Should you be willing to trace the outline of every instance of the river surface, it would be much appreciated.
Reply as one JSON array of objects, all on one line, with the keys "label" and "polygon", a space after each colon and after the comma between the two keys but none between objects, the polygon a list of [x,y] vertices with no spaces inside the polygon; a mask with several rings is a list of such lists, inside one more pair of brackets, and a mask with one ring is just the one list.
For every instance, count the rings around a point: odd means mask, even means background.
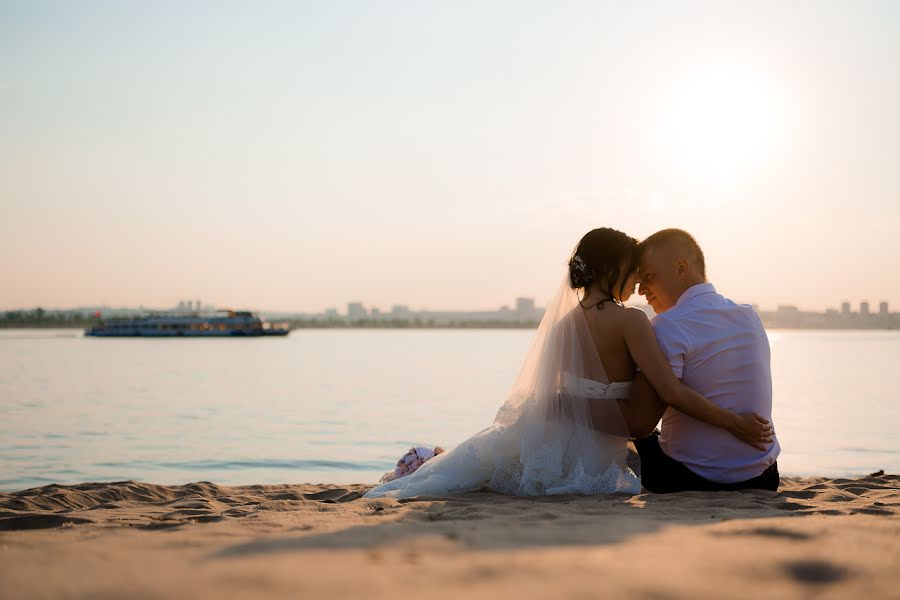
[{"label": "river surface", "polygon": [[[75,330],[0,330],[0,490],[15,490],[52,483],[134,479],[170,484],[204,480],[225,484],[375,482],[409,446],[419,444],[452,446],[490,424],[515,377],[534,332],[530,330],[296,330],[286,338],[234,339],[88,339]],[[783,451],[778,464],[784,475],[860,475],[881,469],[900,474],[900,331],[771,331],[774,390],[774,419]]]}]

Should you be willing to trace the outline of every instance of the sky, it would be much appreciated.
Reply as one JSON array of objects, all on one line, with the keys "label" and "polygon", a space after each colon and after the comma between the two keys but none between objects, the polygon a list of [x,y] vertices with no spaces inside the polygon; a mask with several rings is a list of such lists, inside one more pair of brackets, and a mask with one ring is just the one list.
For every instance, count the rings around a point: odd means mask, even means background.
[{"label": "sky", "polygon": [[314,312],[356,301],[385,310],[398,303],[417,309],[492,309],[527,295],[543,305],[558,287],[576,242],[592,227],[615,227],[640,239],[669,226],[693,232],[706,253],[709,278],[726,297],[768,308],[787,302],[813,311],[866,300],[900,306],[900,10],[898,2],[564,2],[484,1],[172,2],[0,2],[0,309],[93,305],[166,307],[184,298],[256,310]]}]

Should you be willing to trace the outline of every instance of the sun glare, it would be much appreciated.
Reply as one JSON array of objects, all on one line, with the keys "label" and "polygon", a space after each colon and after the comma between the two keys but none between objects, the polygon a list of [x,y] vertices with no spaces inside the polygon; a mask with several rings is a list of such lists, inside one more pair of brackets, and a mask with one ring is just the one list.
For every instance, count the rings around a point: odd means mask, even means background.
[{"label": "sun glare", "polygon": [[694,171],[699,171],[727,182],[761,168],[773,157],[781,131],[780,112],[772,86],[764,79],[729,69],[722,69],[697,74],[684,80],[672,90],[662,127],[664,142],[674,159]]}]

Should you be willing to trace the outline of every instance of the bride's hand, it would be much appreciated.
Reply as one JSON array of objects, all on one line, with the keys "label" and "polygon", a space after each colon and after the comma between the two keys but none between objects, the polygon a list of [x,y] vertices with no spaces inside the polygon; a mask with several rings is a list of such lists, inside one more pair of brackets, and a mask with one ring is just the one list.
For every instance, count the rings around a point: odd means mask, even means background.
[{"label": "bride's hand", "polygon": [[754,413],[734,415],[733,425],[729,429],[730,433],[740,440],[750,445],[759,450],[764,451],[768,449],[768,445],[774,441],[774,429],[770,422],[764,418]]}]

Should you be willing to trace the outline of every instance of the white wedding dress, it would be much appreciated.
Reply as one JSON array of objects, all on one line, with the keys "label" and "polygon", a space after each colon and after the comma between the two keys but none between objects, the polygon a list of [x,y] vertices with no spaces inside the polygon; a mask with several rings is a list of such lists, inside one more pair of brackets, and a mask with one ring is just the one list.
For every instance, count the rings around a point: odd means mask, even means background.
[{"label": "white wedding dress", "polygon": [[498,412],[493,424],[452,449],[428,461],[412,474],[377,486],[365,494],[367,498],[389,497],[444,496],[479,490],[487,490],[512,495],[534,496],[566,494],[639,493],[641,483],[625,463],[627,431],[616,401],[629,398],[631,382],[609,382],[575,292],[569,286],[567,277],[544,315],[522,369],[509,396]]}]

